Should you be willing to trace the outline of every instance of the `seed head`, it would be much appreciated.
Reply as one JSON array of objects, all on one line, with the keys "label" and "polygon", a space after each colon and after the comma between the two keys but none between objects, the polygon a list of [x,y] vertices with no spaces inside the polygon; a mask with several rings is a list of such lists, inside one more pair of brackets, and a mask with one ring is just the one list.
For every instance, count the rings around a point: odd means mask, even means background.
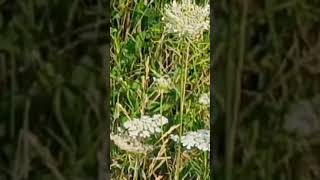
[{"label": "seed head", "polygon": [[117,146],[121,149],[128,152],[137,153],[146,153],[146,152],[151,150],[152,148],[152,147],[148,145],[144,145],[140,142],[135,139],[128,136],[122,135],[111,134],[110,137],[110,138],[115,144]]},{"label": "seed head", "polygon": [[168,90],[170,90],[172,86],[172,82],[171,79],[167,76],[163,76],[159,78],[153,78],[155,83],[155,84],[160,92],[165,93],[163,92],[168,92]]}]

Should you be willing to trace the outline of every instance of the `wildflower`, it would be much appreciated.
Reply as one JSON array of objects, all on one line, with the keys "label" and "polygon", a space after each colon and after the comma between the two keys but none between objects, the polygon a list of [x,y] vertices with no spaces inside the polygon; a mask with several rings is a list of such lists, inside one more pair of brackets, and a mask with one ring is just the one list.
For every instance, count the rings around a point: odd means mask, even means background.
[{"label": "wildflower", "polygon": [[199,99],[199,103],[203,105],[209,105],[210,103],[210,99],[209,94],[205,93],[206,94],[202,94]]},{"label": "wildflower", "polygon": [[[194,147],[200,150],[205,151],[210,151],[210,134],[209,130],[205,130],[204,129],[193,132],[187,132],[183,137],[182,135],[180,141],[185,148],[189,150]],[[178,142],[179,142],[179,137],[176,135],[172,135],[171,138],[173,141]]]},{"label": "wildflower", "polygon": [[190,0],[184,0],[180,3],[178,3],[174,0],[172,4],[170,5],[167,4],[164,11],[163,21],[166,23],[165,28],[166,33],[177,33],[179,36],[186,35],[192,38],[198,37],[205,31],[209,30],[209,26],[210,22],[209,17],[210,11],[209,4],[202,6],[198,6],[194,1]]},{"label": "wildflower", "polygon": [[144,145],[140,142],[135,139],[132,138],[127,136],[122,135],[122,136],[114,134],[112,134],[111,133],[110,138],[115,144],[116,145],[121,149],[129,152],[136,153],[144,153],[152,149],[152,147],[147,145]]},{"label": "wildflower", "polygon": [[162,76],[164,77],[157,78],[153,78],[156,85],[160,92],[167,92],[170,88],[171,90],[172,84],[172,82],[170,78],[166,76]]},{"label": "wildflower", "polygon": [[158,126],[161,126],[168,123],[168,119],[165,117],[159,114],[157,114],[153,116],[153,119]]},{"label": "wildflower", "polygon": [[177,135],[172,135],[171,133],[170,138],[171,139],[176,142],[179,142],[179,136]]},{"label": "wildflower", "polygon": [[128,132],[129,136],[135,138],[147,138],[156,133],[162,132],[161,131],[161,127],[166,124],[168,123],[168,119],[165,117],[159,114],[157,114],[152,117],[148,116],[143,116],[139,119],[136,118],[131,121],[128,121],[124,123],[124,127]]}]

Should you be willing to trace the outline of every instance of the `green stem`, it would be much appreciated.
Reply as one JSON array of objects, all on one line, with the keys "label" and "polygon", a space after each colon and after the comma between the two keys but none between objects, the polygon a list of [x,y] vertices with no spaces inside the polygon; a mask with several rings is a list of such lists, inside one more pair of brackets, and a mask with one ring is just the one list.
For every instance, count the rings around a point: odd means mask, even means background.
[{"label": "green stem", "polygon": [[135,156],[135,162],[134,175],[134,180],[138,180],[138,166],[139,158]]},{"label": "green stem", "polygon": [[160,113],[162,116],[163,112],[163,104],[162,106],[163,102],[163,92],[161,92],[160,97]]},{"label": "green stem", "polygon": [[204,172],[204,177],[209,177],[209,173],[210,169],[209,171],[207,170],[211,168],[208,167],[208,153],[206,152],[204,152],[204,170],[205,174]]},{"label": "green stem", "polygon": [[[185,95],[185,91],[187,76],[188,68],[189,50],[190,44],[187,44],[187,52],[184,67],[184,74],[181,79],[181,87],[180,91],[181,95],[180,104],[180,123],[179,134],[179,138],[181,138],[183,131],[183,115],[184,111]],[[181,160],[180,156],[181,154],[181,146],[179,145],[178,147],[178,151],[176,165],[175,176],[175,180],[179,180],[179,175]]]}]

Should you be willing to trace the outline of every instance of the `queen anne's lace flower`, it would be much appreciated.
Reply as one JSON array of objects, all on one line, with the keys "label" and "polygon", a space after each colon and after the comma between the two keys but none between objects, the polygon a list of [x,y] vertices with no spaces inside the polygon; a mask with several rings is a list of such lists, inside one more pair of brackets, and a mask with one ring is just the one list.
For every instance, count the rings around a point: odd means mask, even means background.
[{"label": "queen anne's lace flower", "polygon": [[153,78],[155,83],[155,84],[161,93],[162,92],[167,92],[172,86],[172,82],[170,78],[166,76],[163,76],[159,78]]},{"label": "queen anne's lace flower", "polygon": [[139,119],[136,119],[136,118],[131,121],[128,121],[124,123],[124,127],[128,132],[129,136],[135,138],[139,137],[140,138],[147,138],[156,133],[160,133],[161,131],[161,127],[166,124],[168,123],[168,119],[165,117],[159,114],[157,114],[152,117],[148,116],[143,116]]},{"label": "queen anne's lace flower", "polygon": [[194,1],[190,0],[184,0],[180,3],[178,3],[174,0],[172,4],[167,4],[164,11],[163,21],[166,23],[165,30],[168,33],[178,33],[179,36],[184,35],[191,37],[197,37],[205,31],[209,30],[210,20],[209,16],[210,12],[209,4],[202,6],[198,6]]},{"label": "queen anne's lace flower", "polygon": [[179,142],[179,136],[177,135],[170,135],[170,137],[173,141],[178,142]]},{"label": "queen anne's lace flower", "polygon": [[[198,150],[206,151],[210,151],[210,134],[209,130],[205,130],[203,129],[193,132],[188,132],[183,136],[182,136],[180,141],[185,148],[189,150],[194,147],[200,149]],[[179,142],[179,137],[176,135],[172,135],[171,138],[173,141],[178,142]]]},{"label": "queen anne's lace flower", "polygon": [[209,105],[210,103],[210,99],[209,94],[205,93],[206,94],[202,94],[199,99],[199,103],[203,105]]},{"label": "queen anne's lace flower", "polygon": [[110,138],[115,144],[117,146],[121,149],[129,152],[138,153],[145,153],[153,148],[149,145],[145,145],[143,142],[144,139],[151,136],[152,134],[161,132],[161,127],[166,124],[168,123],[168,119],[160,114],[157,114],[152,117],[147,116],[143,116],[139,119],[133,119],[132,121],[128,121],[123,125],[124,129],[120,128],[118,128],[118,130],[119,134],[112,134],[111,133]]}]

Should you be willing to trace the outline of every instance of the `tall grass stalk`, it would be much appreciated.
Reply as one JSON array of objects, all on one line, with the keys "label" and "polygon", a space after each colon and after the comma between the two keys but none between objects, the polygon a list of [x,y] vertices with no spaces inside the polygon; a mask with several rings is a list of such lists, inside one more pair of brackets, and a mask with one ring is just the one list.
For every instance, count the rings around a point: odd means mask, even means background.
[{"label": "tall grass stalk", "polygon": [[[185,59],[179,59],[181,60],[180,63],[182,64],[183,70],[183,76],[181,76],[181,81],[180,92],[181,96],[180,101],[180,125],[181,125],[179,129],[179,137],[180,139],[183,133],[183,123],[184,125],[183,118],[184,113],[185,97],[186,84],[188,71],[189,52],[189,50],[190,46],[188,42],[187,44],[187,48],[186,55]],[[180,171],[181,167],[181,147],[179,144],[178,148],[176,166],[175,176],[175,180],[178,180],[179,178]],[[184,57],[183,55],[182,57]]]},{"label": "tall grass stalk", "polygon": [[138,180],[139,172],[139,164],[138,166],[139,162],[139,158],[135,156],[135,160],[134,173],[134,180]]}]

